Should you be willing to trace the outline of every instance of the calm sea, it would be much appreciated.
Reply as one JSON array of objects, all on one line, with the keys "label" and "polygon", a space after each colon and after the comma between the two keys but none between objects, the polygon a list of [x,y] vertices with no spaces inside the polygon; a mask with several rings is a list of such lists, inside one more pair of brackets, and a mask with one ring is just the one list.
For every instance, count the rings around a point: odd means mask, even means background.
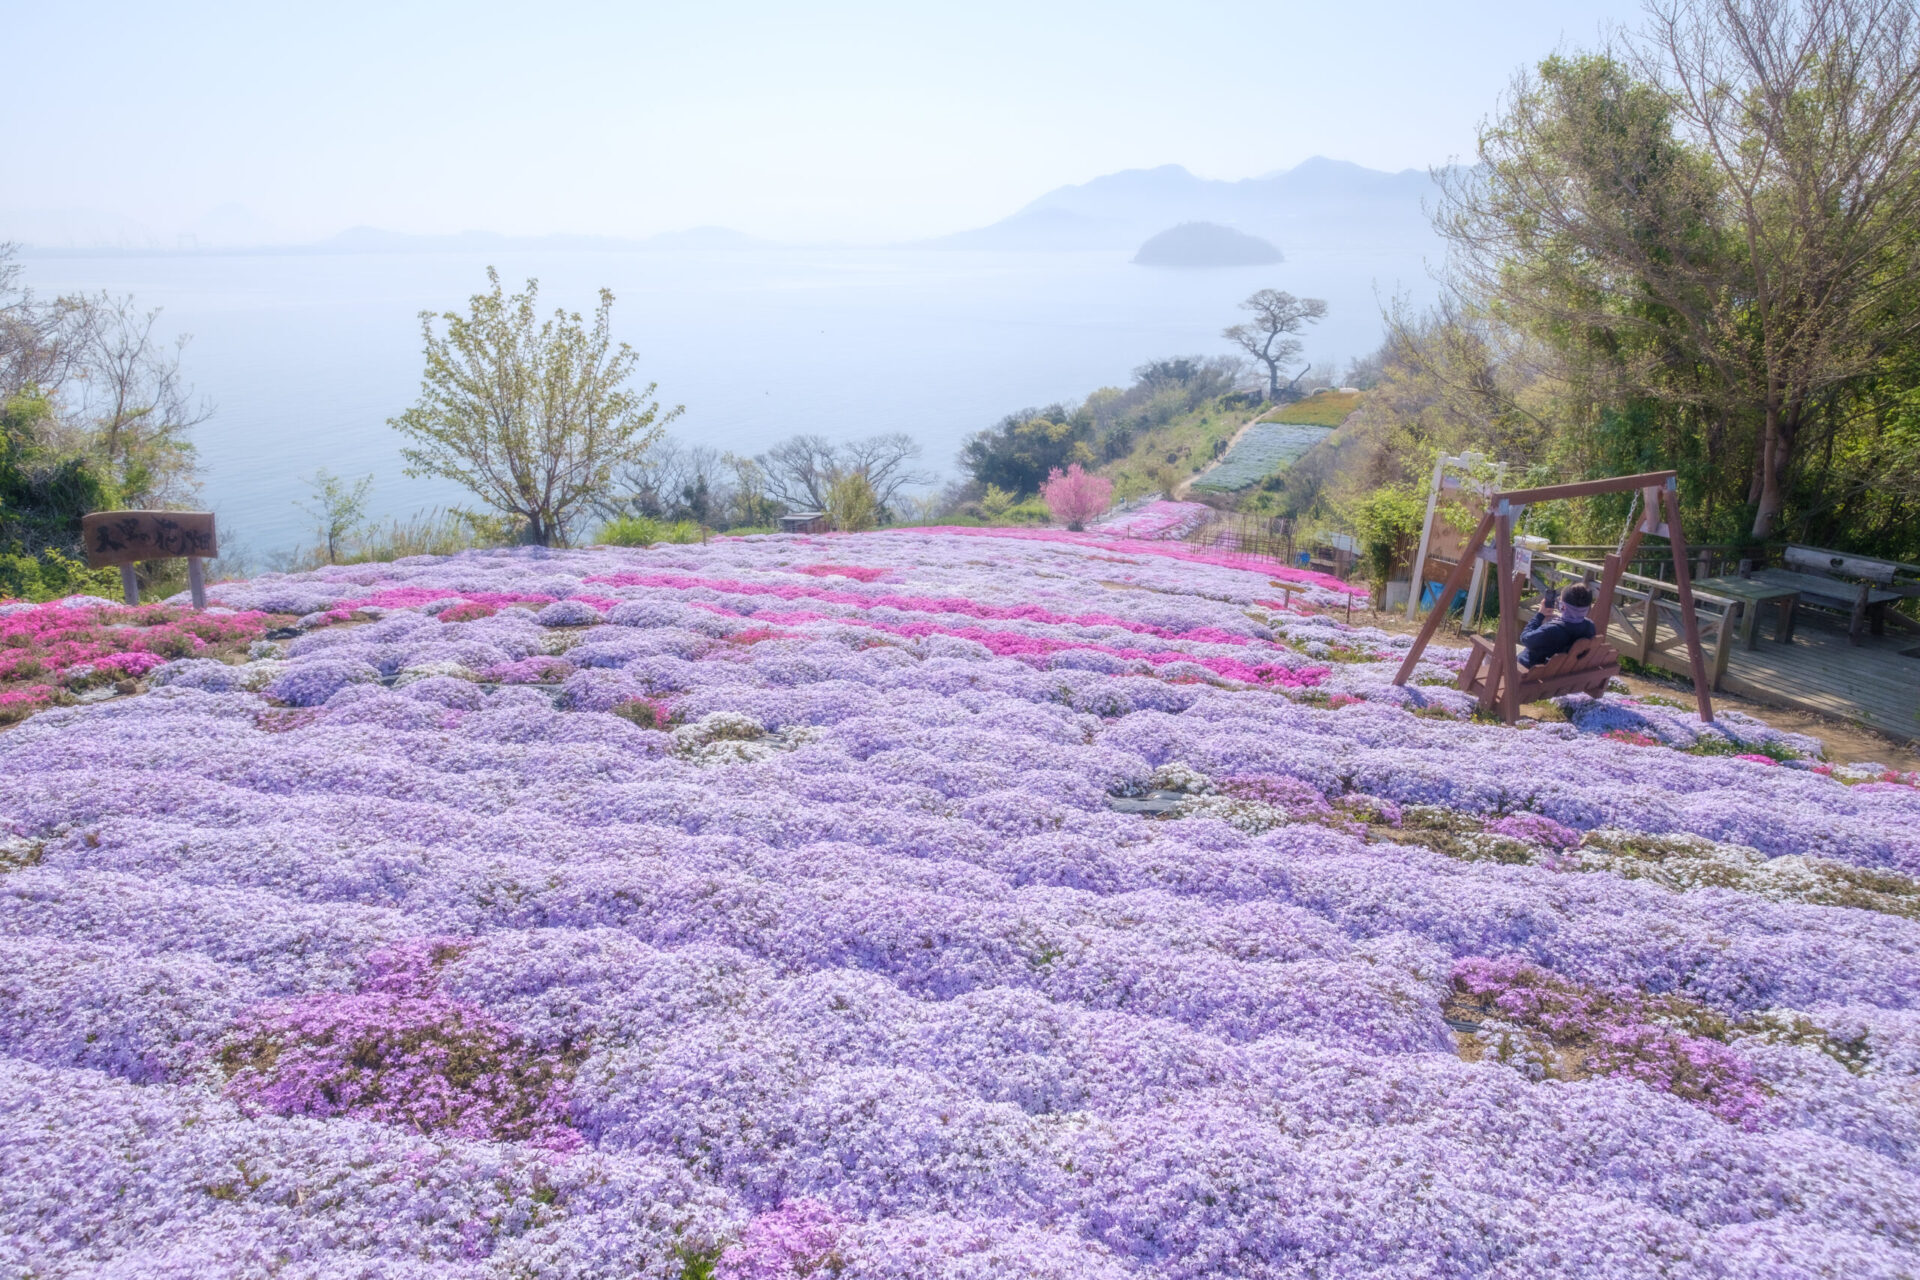
[{"label": "calm sea", "polygon": [[510,287],[537,276],[544,305],[589,311],[599,286],[614,290],[616,335],[634,346],[663,403],[687,406],[671,430],[689,441],[751,453],[799,431],[846,439],[901,429],[921,440],[929,468],[950,476],[961,439],[1011,411],[1125,382],[1132,367],[1162,355],[1226,352],[1218,331],[1239,318],[1235,303],[1266,285],[1329,299],[1331,315],[1309,338],[1308,357],[1343,362],[1378,345],[1381,302],[1401,291],[1420,301],[1433,291],[1417,255],[1302,251],[1278,266],[1185,272],[1133,267],[1124,253],[994,253],[884,249],[771,249],[688,252],[307,255],[303,254],[27,256],[27,281],[42,292],[106,289],[163,309],[163,328],[191,335],[183,365],[216,414],[195,432],[204,478],[203,505],[219,513],[223,544],[261,555],[309,540],[311,521],[296,508],[315,469],[374,478],[373,509],[381,519],[462,500],[455,486],[403,476],[399,438],[386,422],[416,399],[421,366],[417,312],[462,307],[492,261]]}]

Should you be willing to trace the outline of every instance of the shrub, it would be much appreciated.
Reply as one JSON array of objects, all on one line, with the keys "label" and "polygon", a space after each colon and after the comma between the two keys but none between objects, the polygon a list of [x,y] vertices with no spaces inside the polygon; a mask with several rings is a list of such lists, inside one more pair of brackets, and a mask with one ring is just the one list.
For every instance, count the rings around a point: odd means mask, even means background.
[{"label": "shrub", "polygon": [[682,520],[671,524],[662,531],[661,540],[673,544],[689,544],[704,541],[704,530],[696,521]]},{"label": "shrub", "polygon": [[81,561],[50,548],[36,556],[19,553],[0,553],[0,598],[44,602],[76,594],[92,594],[110,598],[120,593],[119,573],[113,569],[90,570]]},{"label": "shrub", "polygon": [[834,480],[828,492],[827,510],[835,529],[844,532],[856,532],[870,530],[877,526],[879,518],[879,505],[873,486],[862,472],[851,471]]},{"label": "shrub", "polygon": [[658,521],[643,516],[623,516],[608,522],[600,531],[599,541],[607,545],[631,547],[645,547],[662,540],[662,530]]}]

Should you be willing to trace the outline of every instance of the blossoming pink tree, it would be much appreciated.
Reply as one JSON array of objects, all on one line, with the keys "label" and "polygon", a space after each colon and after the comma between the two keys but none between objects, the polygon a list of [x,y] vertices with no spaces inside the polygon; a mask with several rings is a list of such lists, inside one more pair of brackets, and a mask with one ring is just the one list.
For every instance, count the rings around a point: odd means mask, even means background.
[{"label": "blossoming pink tree", "polygon": [[1107,478],[1085,472],[1080,464],[1074,463],[1063,473],[1057,468],[1052,470],[1042,488],[1042,495],[1053,518],[1065,523],[1070,530],[1080,531],[1087,521],[1105,512],[1111,503],[1113,483]]}]

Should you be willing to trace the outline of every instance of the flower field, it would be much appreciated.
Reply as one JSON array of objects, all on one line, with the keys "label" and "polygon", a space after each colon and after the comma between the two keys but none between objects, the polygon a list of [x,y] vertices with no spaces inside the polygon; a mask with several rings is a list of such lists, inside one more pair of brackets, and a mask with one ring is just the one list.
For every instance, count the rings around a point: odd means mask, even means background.
[{"label": "flower field", "polygon": [[1221,460],[1193,482],[1193,487],[1200,490],[1230,492],[1244,489],[1289,466],[1332,432],[1330,427],[1270,422],[1258,422],[1251,425]]},{"label": "flower field", "polygon": [[1121,512],[1117,512],[1091,527],[1094,531],[1113,537],[1153,540],[1179,540],[1201,524],[1212,514],[1212,509],[1204,504],[1161,499]]},{"label": "flower field", "polygon": [[[0,1276],[866,1278],[1912,1276],[1920,1246],[1920,776],[1818,760],[1818,744],[1733,715],[1714,728],[1655,701],[1569,699],[1564,717],[1512,729],[1476,722],[1449,680],[1461,654],[1432,650],[1407,689],[1388,683],[1408,640],[1314,614],[1346,603],[1331,581],[1266,573],[1116,532],[921,531],[735,539],[646,550],[468,552],[213,585],[218,611],[145,625],[101,602],[0,608],[14,664],[49,692],[0,737]],[[134,649],[157,626],[190,638]]]}]

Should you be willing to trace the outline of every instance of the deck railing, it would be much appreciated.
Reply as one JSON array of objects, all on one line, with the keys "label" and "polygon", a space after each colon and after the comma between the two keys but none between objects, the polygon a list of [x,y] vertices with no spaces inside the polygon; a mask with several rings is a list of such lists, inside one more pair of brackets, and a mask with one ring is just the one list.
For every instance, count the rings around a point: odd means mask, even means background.
[{"label": "deck railing", "polygon": [[[1616,628],[1627,638],[1621,655],[1686,676],[1691,674],[1680,602],[1674,582],[1641,573],[1622,572],[1615,587],[1609,618],[1609,630]],[[1717,690],[1726,671],[1739,621],[1745,609],[1744,602],[1694,587],[1692,593],[1701,646],[1708,659],[1710,689]],[[1558,548],[1533,555],[1533,577],[1546,587],[1602,579],[1604,565],[1565,554]]]}]

